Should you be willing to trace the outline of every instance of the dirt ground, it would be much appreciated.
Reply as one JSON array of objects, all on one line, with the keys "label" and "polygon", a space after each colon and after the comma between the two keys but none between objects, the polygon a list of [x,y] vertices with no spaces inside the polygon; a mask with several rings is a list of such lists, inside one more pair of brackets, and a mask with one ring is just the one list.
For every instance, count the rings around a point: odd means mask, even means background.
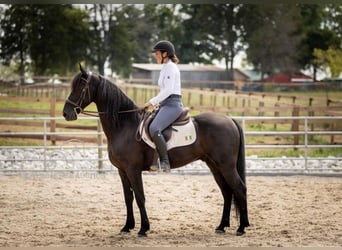
[{"label": "dirt ground", "polygon": [[229,246],[247,246],[251,247],[262,246],[342,246],[342,178],[297,176],[284,177],[247,176],[249,212],[251,226],[246,229],[246,234],[240,237],[236,236],[237,220],[232,215],[231,228],[227,228],[226,234],[215,234],[215,227],[219,224],[222,208],[222,197],[211,175],[143,174],[146,197],[146,206],[151,225],[147,238],[136,237],[140,224],[140,217],[135,203],[136,228],[130,234],[120,234],[119,232],[125,221],[126,212],[120,179],[117,174],[98,175],[89,173],[70,176],[0,176],[0,247],[31,246],[103,246],[126,247],[168,246],[177,247],[183,246],[200,247]]}]

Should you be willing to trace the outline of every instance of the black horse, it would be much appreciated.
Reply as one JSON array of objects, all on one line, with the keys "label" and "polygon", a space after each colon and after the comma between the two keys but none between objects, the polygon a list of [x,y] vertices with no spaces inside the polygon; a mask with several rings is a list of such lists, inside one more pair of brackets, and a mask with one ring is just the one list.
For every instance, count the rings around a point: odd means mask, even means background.
[{"label": "black horse", "polygon": [[[133,203],[134,195],[140,211],[141,221],[141,226],[138,236],[146,236],[146,232],[150,229],[150,225],[145,206],[145,198],[142,177],[142,171],[148,171],[153,161],[155,151],[142,141],[136,141],[136,133],[139,122],[144,111],[138,113],[139,109],[132,100],[125,95],[116,85],[99,75],[87,73],[80,67],[80,72],[74,78],[72,82],[72,91],[64,106],[63,115],[67,121],[77,120],[77,114],[81,112],[92,102],[96,104],[98,112],[108,143],[108,152],[110,161],[118,170],[122,182],[127,212],[126,223],[120,232],[128,232],[136,226],[133,211]],[[240,126],[235,120],[225,116],[213,113],[203,113],[192,117],[197,133],[197,140],[191,145],[172,149],[168,152],[172,169],[180,167],[196,160],[202,160],[208,165],[223,195],[224,203],[221,221],[215,232],[225,232],[225,227],[230,227],[230,215],[231,205],[233,200],[240,218],[240,224],[237,230],[237,236],[245,233],[245,227],[249,226],[247,207],[245,176],[244,134]]]}]

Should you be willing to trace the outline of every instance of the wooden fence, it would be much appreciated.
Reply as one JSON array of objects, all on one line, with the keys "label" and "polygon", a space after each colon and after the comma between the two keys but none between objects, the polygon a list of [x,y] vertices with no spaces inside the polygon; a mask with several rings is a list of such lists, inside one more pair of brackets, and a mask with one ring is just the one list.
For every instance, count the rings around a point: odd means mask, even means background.
[{"label": "wooden fence", "polygon": [[[289,93],[274,93],[252,92],[229,90],[198,89],[198,88],[189,89],[183,88],[183,101],[184,105],[190,107],[194,115],[200,112],[211,111],[233,116],[270,116],[274,117],[287,116],[342,116],[342,101],[328,98],[299,96]],[[54,84],[40,83],[31,85],[9,88],[2,91],[1,100],[7,103],[16,102],[23,103],[20,108],[0,107],[0,114],[3,116],[19,116],[24,115],[57,117],[61,116],[61,110],[66,98],[69,94],[70,90],[70,84]],[[157,86],[134,84],[117,84],[121,89],[138,104],[144,103],[144,102],[157,94],[159,90]],[[269,120],[255,120],[252,124],[272,124],[275,131],[279,126],[290,123],[292,131],[298,131],[302,125],[296,120],[289,121],[283,120],[279,121]],[[324,128],[342,129],[342,125],[339,121],[332,122],[310,121],[311,130],[314,131],[316,126]],[[78,126],[78,127],[57,123],[53,120],[49,123],[50,131],[54,132],[58,129],[64,128],[77,129],[95,129],[95,126]],[[41,107],[37,108],[31,108],[25,107],[25,103],[42,103]],[[54,144],[58,137],[50,137]],[[336,137],[332,137],[330,142],[334,143]],[[294,140],[294,144],[298,144],[298,137]],[[16,126],[24,125],[17,122]]]},{"label": "wooden fence", "polygon": [[[321,115],[341,115],[342,107],[342,101],[330,98],[298,96],[290,93],[253,92],[230,90],[206,89],[192,88],[183,88],[183,104],[192,108],[192,109],[200,112],[207,111],[213,111],[227,114],[240,115],[256,115],[260,116],[269,115],[276,116],[283,115],[290,115],[294,109],[299,109],[299,115],[306,115],[310,116]],[[13,87],[1,91],[1,98],[20,97],[29,97],[28,102],[33,100],[46,102],[46,98],[50,99],[51,107],[58,102],[63,102],[70,92],[70,84],[65,83],[63,84],[40,83],[30,85]],[[134,84],[119,84],[118,86],[130,97],[138,104],[144,103],[149,99],[157,94],[159,90],[157,86]]]}]

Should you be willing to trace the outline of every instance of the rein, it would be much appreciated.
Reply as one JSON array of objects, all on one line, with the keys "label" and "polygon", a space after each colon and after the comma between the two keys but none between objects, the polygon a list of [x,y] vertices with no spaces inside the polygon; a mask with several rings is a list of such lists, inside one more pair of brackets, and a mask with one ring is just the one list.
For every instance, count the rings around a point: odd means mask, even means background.
[{"label": "rein", "polygon": [[126,110],[117,112],[120,114],[129,113],[139,112],[145,110],[145,108],[136,108],[138,109]]}]

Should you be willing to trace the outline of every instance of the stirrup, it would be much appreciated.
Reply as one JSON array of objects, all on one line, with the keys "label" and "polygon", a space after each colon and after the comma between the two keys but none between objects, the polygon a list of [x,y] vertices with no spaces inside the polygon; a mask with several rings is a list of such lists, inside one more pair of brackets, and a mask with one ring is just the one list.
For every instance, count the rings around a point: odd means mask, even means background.
[{"label": "stirrup", "polygon": [[[170,173],[171,169],[170,166],[171,165],[166,163],[162,164],[160,162],[159,166],[160,164],[160,169],[163,171],[161,172]],[[164,165],[164,167],[161,166]]]},{"label": "stirrup", "polygon": [[[171,170],[170,165],[171,164],[164,163],[166,164],[161,164],[159,157],[156,165],[154,165],[150,166],[150,167],[149,171],[153,172],[157,172],[159,173],[161,172],[170,173]],[[161,166],[164,165],[164,167]]]}]

